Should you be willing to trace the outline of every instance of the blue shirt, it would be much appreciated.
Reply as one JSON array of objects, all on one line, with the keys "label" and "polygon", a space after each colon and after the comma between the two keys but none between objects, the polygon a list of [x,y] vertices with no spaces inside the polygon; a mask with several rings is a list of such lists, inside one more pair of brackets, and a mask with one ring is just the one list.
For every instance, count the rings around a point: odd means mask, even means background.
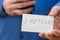
[{"label": "blue shirt", "polygon": [[[0,40],[45,40],[45,39],[38,36],[38,33],[25,32],[21,32],[21,28],[22,16],[8,16],[2,9],[3,0],[0,0]],[[36,2],[35,7],[34,5],[34,9],[31,14],[45,15],[47,15],[53,6],[60,6],[60,0],[35,0]]]}]

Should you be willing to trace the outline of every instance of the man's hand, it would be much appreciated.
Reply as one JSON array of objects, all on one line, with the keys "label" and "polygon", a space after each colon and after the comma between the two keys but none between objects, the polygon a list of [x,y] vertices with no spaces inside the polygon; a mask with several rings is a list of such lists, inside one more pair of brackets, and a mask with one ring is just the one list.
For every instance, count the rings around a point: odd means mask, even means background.
[{"label": "man's hand", "polygon": [[33,7],[33,6],[35,3],[35,1],[23,0],[4,0],[3,5],[3,7],[6,13],[11,16],[19,15],[19,16],[25,13],[30,13],[32,11]]},{"label": "man's hand", "polygon": [[40,33],[39,36],[45,38],[49,40],[60,40],[60,6],[55,6],[55,8],[54,6],[48,15],[50,16],[54,16],[54,26],[52,32],[53,33]]}]

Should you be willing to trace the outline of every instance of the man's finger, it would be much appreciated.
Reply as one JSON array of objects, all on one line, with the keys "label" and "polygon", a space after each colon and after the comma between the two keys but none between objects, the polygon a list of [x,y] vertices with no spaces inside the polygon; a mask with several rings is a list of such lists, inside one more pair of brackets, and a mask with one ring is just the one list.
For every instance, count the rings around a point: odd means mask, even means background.
[{"label": "man's finger", "polygon": [[30,1],[28,2],[20,3],[12,4],[11,8],[12,7],[14,9],[24,8],[27,7],[31,6],[35,4],[35,1]]},{"label": "man's finger", "polygon": [[58,37],[60,37],[60,30],[54,30],[53,29],[52,34]]},{"label": "man's finger", "polygon": [[8,0],[9,2],[14,3],[22,2],[26,2],[30,0]]},{"label": "man's finger", "polygon": [[46,33],[45,36],[46,38],[51,40],[52,39],[55,37],[51,34],[50,33]]},{"label": "man's finger", "polygon": [[54,7],[53,7],[48,15],[53,16],[59,15],[58,14],[60,10],[59,9],[60,7],[56,6]]},{"label": "man's finger", "polygon": [[53,38],[52,34],[48,33],[40,33],[39,36],[46,39],[50,39],[51,40]]},{"label": "man's finger", "polygon": [[45,34],[46,33],[39,33],[39,36],[46,39]]},{"label": "man's finger", "polygon": [[14,10],[14,12],[16,15],[20,15],[28,13],[32,11],[33,7],[30,7],[32,8],[28,8],[23,10],[20,10],[16,9],[18,10]]},{"label": "man's finger", "polygon": [[31,7],[29,8],[21,10],[24,12],[22,13],[30,13],[33,9],[33,7]]}]

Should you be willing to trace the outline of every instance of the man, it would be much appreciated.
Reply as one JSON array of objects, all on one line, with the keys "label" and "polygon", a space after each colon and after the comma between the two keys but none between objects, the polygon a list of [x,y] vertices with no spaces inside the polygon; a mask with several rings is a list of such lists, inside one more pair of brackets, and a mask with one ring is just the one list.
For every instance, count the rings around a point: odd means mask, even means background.
[{"label": "man", "polygon": [[[49,39],[49,40],[51,39],[46,37],[47,36],[44,34],[42,34],[45,35],[45,36],[44,35],[43,38],[41,38],[42,36],[40,35],[41,37],[40,37],[39,37],[38,33],[33,33],[21,32],[21,23],[22,19],[21,21],[22,17],[22,14],[26,13],[30,13],[32,11],[33,7],[34,3],[35,4],[34,12],[33,10],[32,14],[38,14],[47,15],[51,8],[54,9],[52,8],[55,4],[56,5],[58,6],[59,5],[60,5],[59,3],[57,2],[59,2],[60,0],[36,0],[36,1],[36,5],[35,2],[35,1],[25,0],[0,0],[0,40],[46,40],[44,38],[45,37],[47,38],[46,39]],[[58,3],[59,4],[58,5],[56,4]],[[58,38],[60,37],[55,37]],[[53,37],[52,39],[54,39]],[[49,12],[49,14],[50,14],[50,13]]]}]

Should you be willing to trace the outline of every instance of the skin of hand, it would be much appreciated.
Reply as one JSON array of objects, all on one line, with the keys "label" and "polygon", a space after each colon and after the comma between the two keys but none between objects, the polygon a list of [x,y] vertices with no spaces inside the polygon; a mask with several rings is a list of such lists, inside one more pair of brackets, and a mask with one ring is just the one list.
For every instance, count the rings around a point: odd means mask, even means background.
[{"label": "skin of hand", "polygon": [[54,16],[54,25],[53,29],[51,33],[39,33],[39,36],[45,38],[49,40],[60,40],[60,6],[54,6],[51,10],[49,14],[47,15],[50,16]]},{"label": "skin of hand", "polygon": [[33,6],[35,3],[35,1],[23,0],[4,0],[3,4],[3,8],[6,13],[10,16],[14,16],[18,15],[19,16],[23,14],[29,13],[33,10]]}]

